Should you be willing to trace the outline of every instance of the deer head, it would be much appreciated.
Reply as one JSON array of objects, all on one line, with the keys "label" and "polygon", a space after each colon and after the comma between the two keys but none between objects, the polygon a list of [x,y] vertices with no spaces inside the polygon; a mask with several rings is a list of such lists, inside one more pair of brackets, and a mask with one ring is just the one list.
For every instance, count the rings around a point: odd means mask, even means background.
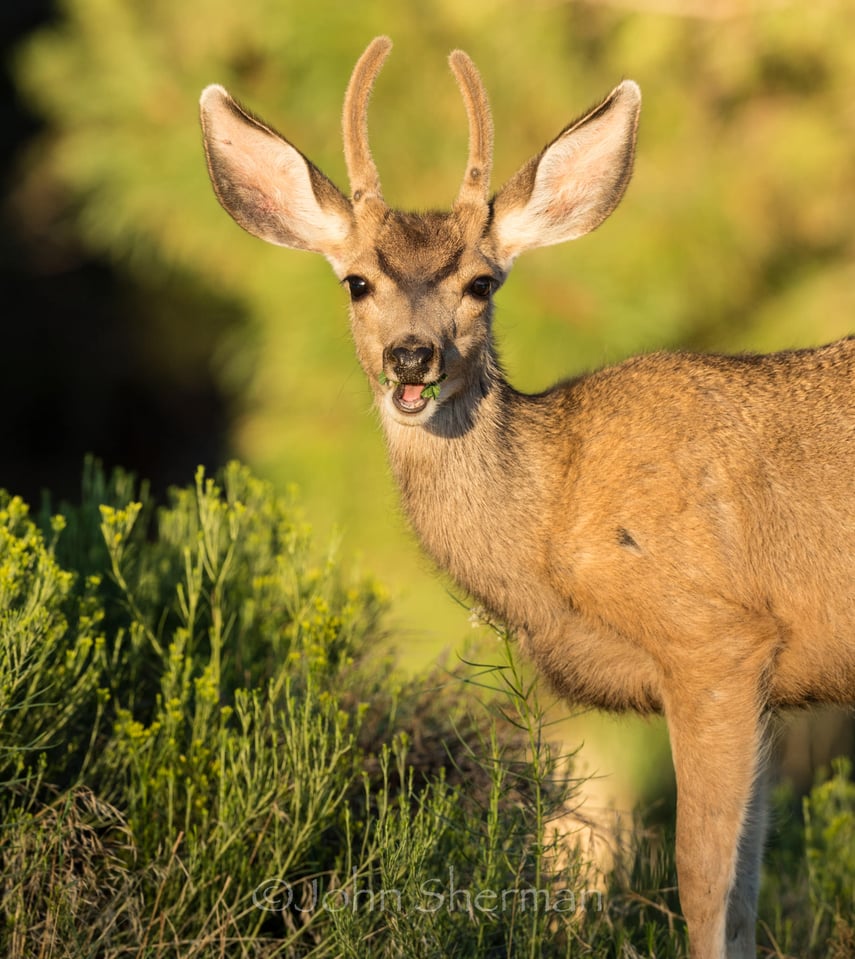
[{"label": "deer head", "polygon": [[349,198],[290,143],[244,109],[219,85],[207,86],[201,97],[201,116],[210,177],[220,203],[242,228],[271,243],[324,254],[350,295],[352,328],[359,361],[369,378],[386,424],[439,426],[438,413],[447,430],[463,410],[468,414],[501,375],[494,352],[491,327],[493,295],[504,281],[516,256],[528,249],[571,240],[596,228],[617,205],[630,179],[641,93],[632,81],[621,82],[603,102],[564,129],[551,143],[527,162],[493,198],[489,192],[494,130],[487,98],[478,70],[463,51],[453,51],[449,61],[464,100],[469,122],[469,155],[461,188],[450,211],[415,214],[391,209],[385,202],[367,138],[367,107],[375,79],[392,46],[388,38],[378,37],[369,46],[354,68],[343,106],[343,140],[350,185]]}]

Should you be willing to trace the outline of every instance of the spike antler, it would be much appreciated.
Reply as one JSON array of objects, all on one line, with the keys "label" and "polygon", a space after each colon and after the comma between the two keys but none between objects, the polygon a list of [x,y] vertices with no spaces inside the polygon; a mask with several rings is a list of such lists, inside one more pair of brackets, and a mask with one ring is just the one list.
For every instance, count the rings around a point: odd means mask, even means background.
[{"label": "spike antler", "polygon": [[493,125],[487,94],[477,68],[467,54],[460,50],[455,50],[448,58],[465,103],[469,125],[469,155],[465,174],[455,205],[470,204],[486,205],[489,199],[489,185],[492,161],[493,141]]},{"label": "spike antler", "polygon": [[[392,47],[391,39],[381,35],[371,42],[355,66],[345,96],[342,121],[345,158],[354,204],[370,197],[383,200],[379,175],[371,154],[368,139],[367,108],[375,80]],[[492,163],[493,125],[487,94],[479,73],[471,59],[462,50],[455,50],[448,59],[465,103],[469,125],[469,155],[465,174],[455,205],[475,204],[486,205],[489,199],[489,183]]]},{"label": "spike antler", "polygon": [[391,39],[381,36],[374,39],[362,55],[354,68],[345,96],[343,112],[343,135],[345,158],[354,203],[369,197],[382,198],[379,175],[371,154],[368,141],[367,110],[369,98],[376,78],[392,46]]}]

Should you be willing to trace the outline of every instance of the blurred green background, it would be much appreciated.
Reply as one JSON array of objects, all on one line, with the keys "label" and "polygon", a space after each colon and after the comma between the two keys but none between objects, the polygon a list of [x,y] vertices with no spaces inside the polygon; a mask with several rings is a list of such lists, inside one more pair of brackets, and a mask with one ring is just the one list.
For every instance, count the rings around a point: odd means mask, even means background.
[{"label": "blurred green background", "polygon": [[[389,33],[396,46],[378,82],[370,113],[371,141],[389,202],[410,209],[449,205],[463,172],[467,134],[464,110],[446,63],[448,51],[461,46],[476,59],[492,99],[496,125],[495,186],[624,76],[639,81],[644,97],[636,174],[613,218],[590,238],[523,257],[498,300],[498,333],[511,381],[529,391],[636,352],[663,347],[765,350],[818,343],[852,331],[855,295],[855,6],[851,1],[630,0],[609,2],[442,0],[417,3],[254,0],[4,0],[1,277],[3,285],[0,484],[37,500],[41,487],[72,496],[86,451],[151,477],[157,487],[188,480],[199,461],[212,468],[235,454],[282,487],[295,483],[318,537],[339,536],[343,556],[376,574],[392,594],[393,641],[414,669],[466,643],[468,613],[420,555],[400,516],[367,386],[351,353],[344,295],[322,258],[267,246],[240,231],[219,208],[207,181],[197,121],[197,95],[209,82],[221,82],[346,188],[338,122],[349,70],[373,35]],[[610,725],[605,735],[632,744],[636,726]],[[648,746],[637,746],[626,764],[648,765]]]}]

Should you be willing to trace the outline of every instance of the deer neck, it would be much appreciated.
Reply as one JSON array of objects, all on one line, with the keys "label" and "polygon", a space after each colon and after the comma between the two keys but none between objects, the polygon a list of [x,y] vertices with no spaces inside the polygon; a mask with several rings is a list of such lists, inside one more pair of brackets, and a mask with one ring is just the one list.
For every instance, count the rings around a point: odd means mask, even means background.
[{"label": "deer neck", "polygon": [[434,561],[471,595],[502,618],[518,626],[526,627],[526,580],[532,579],[532,591],[542,562],[540,529],[550,496],[547,464],[551,457],[541,430],[532,428],[548,398],[522,395],[511,389],[497,368],[487,370],[467,393],[438,408],[433,418],[424,425],[411,427],[387,420],[384,425],[390,461],[411,526]]}]

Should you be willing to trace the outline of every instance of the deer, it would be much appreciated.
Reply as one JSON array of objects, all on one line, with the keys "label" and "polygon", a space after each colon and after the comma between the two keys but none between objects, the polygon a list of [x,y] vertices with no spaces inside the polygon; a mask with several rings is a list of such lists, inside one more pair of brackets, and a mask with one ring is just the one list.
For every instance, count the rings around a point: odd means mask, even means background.
[{"label": "deer", "polygon": [[633,169],[641,96],[636,83],[626,79],[522,166],[495,195],[490,190],[494,130],[486,90],[474,62],[458,49],[448,58],[469,118],[469,153],[463,181],[450,211],[406,212],[387,206],[368,140],[367,103],[392,41],[378,36],[358,59],[346,92],[341,126],[350,192],[347,196],[293,145],[215,84],[202,92],[200,108],[207,167],[217,199],[241,228],[269,243],[324,255],[347,293],[356,356],[368,379],[405,514],[427,554],[476,602],[512,630],[525,653],[561,696],[583,706],[666,716],[677,788],[676,861],[680,901],[693,959],[755,957],[758,890],[765,827],[771,719],[784,708],[855,701],[855,335],[825,346],[755,355],[654,352],[572,378],[532,396],[513,389],[502,370],[493,333],[494,299],[519,253],[579,238],[597,228],[619,204]]}]

